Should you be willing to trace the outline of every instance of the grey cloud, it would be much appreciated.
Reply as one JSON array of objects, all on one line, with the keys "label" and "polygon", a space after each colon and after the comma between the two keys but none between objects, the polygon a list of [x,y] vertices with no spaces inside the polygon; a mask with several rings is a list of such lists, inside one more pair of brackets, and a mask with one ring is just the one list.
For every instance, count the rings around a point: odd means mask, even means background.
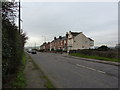
[{"label": "grey cloud", "polygon": [[[113,34],[110,36],[109,36],[111,33],[109,32],[116,33],[117,31],[117,3],[110,3],[106,2],[102,3],[92,3],[84,2],[86,3],[80,2],[68,2],[64,3],[60,2],[59,3],[54,2],[46,3],[39,2],[37,3],[25,3],[21,4],[23,5],[22,11],[23,11],[22,15],[23,21],[24,19],[23,26],[25,31],[32,37],[36,37],[41,38],[41,35],[46,36],[46,37],[48,41],[53,39],[54,36],[65,35],[65,31],[66,32],[70,30],[73,31],[77,31],[81,32],[82,31],[86,35],[93,38],[94,39],[96,39],[95,44],[96,45],[98,45],[99,41],[103,39],[104,39],[103,43],[104,42],[106,41],[107,43],[109,45],[113,45],[112,43],[107,42],[108,41],[109,38],[111,39],[109,40],[115,41],[114,42],[114,46],[117,43],[115,38],[113,38],[117,35]],[[105,38],[106,33],[109,37],[107,38]],[[97,38],[102,37],[99,39]]]}]

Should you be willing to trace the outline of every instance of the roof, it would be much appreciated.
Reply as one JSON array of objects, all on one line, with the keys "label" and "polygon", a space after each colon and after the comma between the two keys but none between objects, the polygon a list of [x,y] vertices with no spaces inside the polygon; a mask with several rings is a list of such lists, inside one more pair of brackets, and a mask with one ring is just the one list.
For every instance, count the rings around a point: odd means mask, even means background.
[{"label": "roof", "polygon": [[87,38],[91,41],[95,41],[90,38]]},{"label": "roof", "polygon": [[55,38],[57,39],[53,41],[59,41],[61,39],[57,38]]},{"label": "roof", "polygon": [[62,40],[66,40],[67,39],[65,35],[63,38],[62,36]]},{"label": "roof", "polygon": [[56,38],[56,40],[52,40],[51,43],[54,42],[56,42],[62,40],[66,40],[67,39],[66,36],[63,36],[63,38],[62,36],[60,40],[60,38]]},{"label": "roof", "polygon": [[70,33],[74,36],[76,36],[82,32],[72,32]]},{"label": "roof", "polygon": [[44,43],[40,46],[41,47],[47,44],[46,42]]}]

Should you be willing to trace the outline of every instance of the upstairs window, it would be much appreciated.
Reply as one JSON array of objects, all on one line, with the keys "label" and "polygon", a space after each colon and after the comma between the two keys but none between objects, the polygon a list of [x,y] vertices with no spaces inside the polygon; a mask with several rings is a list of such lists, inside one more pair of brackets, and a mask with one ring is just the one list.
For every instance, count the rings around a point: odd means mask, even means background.
[{"label": "upstairs window", "polygon": [[81,47],[84,48],[84,46]]}]

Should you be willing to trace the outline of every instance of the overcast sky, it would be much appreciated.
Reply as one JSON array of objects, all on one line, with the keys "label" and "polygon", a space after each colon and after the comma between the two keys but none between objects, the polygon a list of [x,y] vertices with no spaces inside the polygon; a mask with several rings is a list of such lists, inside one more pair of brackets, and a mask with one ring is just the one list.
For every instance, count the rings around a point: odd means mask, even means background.
[{"label": "overcast sky", "polygon": [[106,45],[110,46],[114,46],[117,44],[118,40],[118,3],[116,2],[22,2],[22,21],[23,19],[22,27],[29,37],[29,39],[26,45],[27,46],[34,46],[36,42],[36,45],[41,45],[43,42],[48,41],[52,41],[55,35],[57,37],[61,35],[62,36],[63,36],[69,31],[78,32],[82,32],[88,37],[92,38],[95,42],[95,46]]}]

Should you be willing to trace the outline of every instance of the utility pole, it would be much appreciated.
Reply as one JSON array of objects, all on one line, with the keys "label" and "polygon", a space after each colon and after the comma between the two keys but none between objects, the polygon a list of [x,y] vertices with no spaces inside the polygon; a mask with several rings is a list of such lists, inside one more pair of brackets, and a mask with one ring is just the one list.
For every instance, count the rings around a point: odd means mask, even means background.
[{"label": "utility pole", "polygon": [[21,10],[20,9],[21,5],[20,4],[20,0],[19,1],[19,21],[18,19],[19,23],[19,34],[21,31]]}]

